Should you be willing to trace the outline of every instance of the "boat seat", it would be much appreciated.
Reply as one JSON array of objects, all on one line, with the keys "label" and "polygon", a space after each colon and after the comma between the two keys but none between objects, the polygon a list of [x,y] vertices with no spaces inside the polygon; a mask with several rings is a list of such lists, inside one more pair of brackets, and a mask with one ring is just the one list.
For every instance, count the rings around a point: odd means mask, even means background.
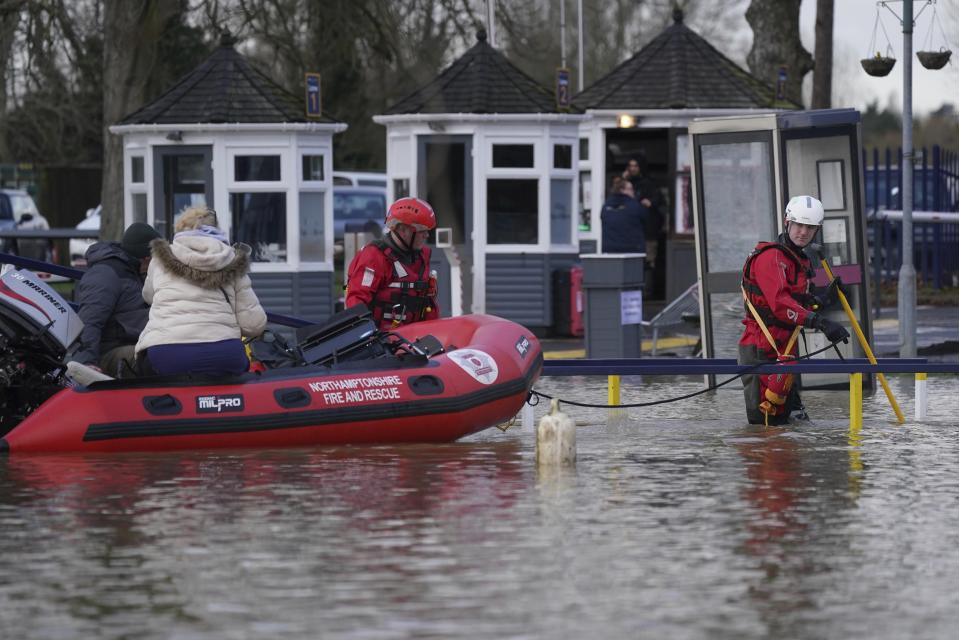
[{"label": "boat seat", "polygon": [[377,327],[368,308],[362,305],[357,305],[333,315],[325,324],[297,328],[296,335],[299,351],[305,363],[326,365],[346,360],[374,358],[383,355],[385,351],[377,342]]},{"label": "boat seat", "polygon": [[66,369],[68,377],[78,384],[84,386],[88,386],[93,383],[108,380],[113,380],[114,378],[89,366],[75,361],[67,362]]}]

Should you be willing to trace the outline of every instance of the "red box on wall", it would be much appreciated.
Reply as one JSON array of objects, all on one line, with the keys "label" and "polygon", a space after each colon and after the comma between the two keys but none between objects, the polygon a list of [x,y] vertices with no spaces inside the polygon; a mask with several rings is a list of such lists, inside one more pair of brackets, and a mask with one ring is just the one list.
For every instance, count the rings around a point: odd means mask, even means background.
[{"label": "red box on wall", "polygon": [[582,287],[583,271],[582,267],[578,265],[574,265],[571,269],[570,274],[570,301],[571,305],[570,314],[570,333],[574,336],[584,336],[584,324],[583,320],[584,312],[584,304]]}]

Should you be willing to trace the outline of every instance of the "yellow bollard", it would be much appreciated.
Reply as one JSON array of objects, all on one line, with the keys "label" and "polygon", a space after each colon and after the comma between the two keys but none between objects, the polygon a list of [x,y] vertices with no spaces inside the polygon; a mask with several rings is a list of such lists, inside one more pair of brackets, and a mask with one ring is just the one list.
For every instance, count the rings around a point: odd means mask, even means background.
[{"label": "yellow bollard", "polygon": [[850,430],[857,430],[862,428],[862,373],[850,373]]},{"label": "yellow bollard", "polygon": [[608,375],[608,404],[612,406],[617,406],[621,403],[620,386],[620,375]]}]

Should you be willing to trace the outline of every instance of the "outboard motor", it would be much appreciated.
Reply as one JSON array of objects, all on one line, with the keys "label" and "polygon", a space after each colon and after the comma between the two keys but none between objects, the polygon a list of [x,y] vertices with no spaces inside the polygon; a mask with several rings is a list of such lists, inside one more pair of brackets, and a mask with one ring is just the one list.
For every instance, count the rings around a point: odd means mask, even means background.
[{"label": "outboard motor", "polygon": [[0,277],[0,435],[6,433],[43,402],[65,386],[63,357],[82,330],[82,321],[61,295],[28,270],[9,270]]}]

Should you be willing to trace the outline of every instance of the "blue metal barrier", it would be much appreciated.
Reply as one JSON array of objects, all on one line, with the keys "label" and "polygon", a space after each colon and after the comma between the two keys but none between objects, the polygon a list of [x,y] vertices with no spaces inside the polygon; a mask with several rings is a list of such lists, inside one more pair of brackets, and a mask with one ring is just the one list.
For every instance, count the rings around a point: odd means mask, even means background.
[{"label": "blue metal barrier", "polygon": [[[694,359],[670,358],[644,358],[640,359],[553,359],[545,361],[541,376],[572,376],[635,375],[691,375],[724,374],[733,375],[750,372],[763,374],[782,371],[782,365],[772,363],[759,366],[738,364],[735,359],[712,358]],[[787,365],[790,373],[959,373],[959,362],[930,362],[924,358],[879,358],[876,365],[872,365],[866,358],[848,359],[817,359],[803,360]]]}]

